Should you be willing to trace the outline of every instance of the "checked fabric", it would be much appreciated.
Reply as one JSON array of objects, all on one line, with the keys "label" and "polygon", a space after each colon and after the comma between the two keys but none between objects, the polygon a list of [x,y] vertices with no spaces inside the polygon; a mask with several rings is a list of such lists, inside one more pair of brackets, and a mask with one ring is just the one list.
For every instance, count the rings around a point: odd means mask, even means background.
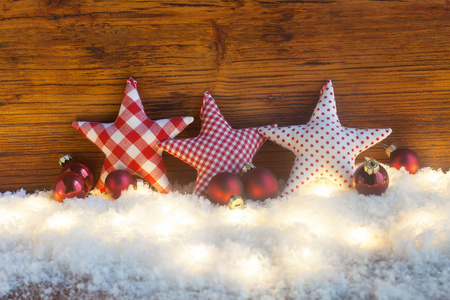
[{"label": "checked fabric", "polygon": [[162,193],[167,193],[171,190],[163,162],[161,149],[157,148],[156,143],[174,137],[183,130],[193,121],[193,117],[179,117],[171,119],[163,119],[155,121],[150,120],[145,113],[143,105],[137,90],[137,82],[131,77],[127,82],[118,118],[112,123],[86,122],[72,122],[73,127],[102,150],[106,157],[96,188],[104,192],[104,183],[108,174],[114,170],[124,170],[133,175],[137,175],[141,177]]},{"label": "checked fabric", "polygon": [[373,146],[385,138],[393,131],[389,128],[379,129],[360,129],[343,127],[340,123],[337,113],[333,86],[330,80],[324,84],[320,93],[320,98],[309,121],[306,125],[300,125],[276,128],[272,130],[262,129],[259,132],[270,140],[293,152],[296,156],[295,161],[285,187],[283,194],[287,195],[298,191],[310,182],[318,178],[324,177],[341,186],[351,188],[353,175],[355,168],[355,159],[359,153]]},{"label": "checked fabric", "polygon": [[[254,156],[266,139],[258,133],[258,128],[233,129],[226,121],[209,92],[205,92],[200,115],[201,121],[201,129],[200,133],[197,137],[179,140],[168,140],[160,142],[157,145],[172,155],[182,160],[193,167],[197,170],[197,176],[196,185],[194,193],[198,195],[204,195],[207,187],[212,177],[217,174],[223,172],[239,173],[244,166],[252,162]],[[276,127],[276,125],[270,125],[265,128],[271,128]]]}]

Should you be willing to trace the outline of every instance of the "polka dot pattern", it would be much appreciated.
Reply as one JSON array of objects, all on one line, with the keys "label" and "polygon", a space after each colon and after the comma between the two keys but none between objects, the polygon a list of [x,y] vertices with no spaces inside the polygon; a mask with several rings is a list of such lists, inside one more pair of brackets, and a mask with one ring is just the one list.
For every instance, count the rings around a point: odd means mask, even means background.
[{"label": "polka dot pattern", "polygon": [[320,98],[309,121],[306,125],[300,125],[268,129],[263,127],[257,131],[268,139],[293,152],[296,156],[295,161],[285,187],[283,194],[291,194],[318,178],[325,177],[342,187],[351,188],[355,164],[355,159],[360,153],[386,138],[393,131],[389,129],[359,129],[343,127],[340,123],[337,113],[334,92],[332,83],[329,79],[320,90]]}]

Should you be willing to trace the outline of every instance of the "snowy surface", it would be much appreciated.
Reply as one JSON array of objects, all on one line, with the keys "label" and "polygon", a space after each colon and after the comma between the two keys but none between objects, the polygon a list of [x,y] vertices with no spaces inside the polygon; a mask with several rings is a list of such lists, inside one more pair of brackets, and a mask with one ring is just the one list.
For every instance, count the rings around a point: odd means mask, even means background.
[{"label": "snowy surface", "polygon": [[269,200],[263,203],[249,201],[243,210],[233,210],[213,205],[207,200],[187,193],[194,186],[178,187],[178,192],[165,195],[159,194],[144,186],[135,191],[131,190],[116,201],[110,201],[98,196],[69,200],[62,204],[54,201],[49,191],[29,194],[22,191],[0,194],[0,298],[55,298],[90,299],[109,298],[132,299],[138,298],[165,299],[435,299],[448,299],[450,291],[450,173],[423,168],[414,176],[389,168],[391,184],[386,193],[380,197],[359,195],[353,190],[342,190],[325,182],[315,182],[301,195]]}]

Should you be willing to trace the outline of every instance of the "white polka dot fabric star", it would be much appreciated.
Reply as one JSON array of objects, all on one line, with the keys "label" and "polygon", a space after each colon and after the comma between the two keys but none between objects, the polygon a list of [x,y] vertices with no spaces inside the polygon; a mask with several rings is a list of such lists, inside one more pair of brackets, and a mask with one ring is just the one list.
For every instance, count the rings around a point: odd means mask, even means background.
[{"label": "white polka dot fabric star", "polygon": [[[204,195],[209,182],[214,175],[223,172],[230,172],[236,174],[246,165],[252,162],[254,156],[266,139],[259,134],[257,128],[233,129],[227,122],[221,113],[212,96],[207,92],[205,92],[200,117],[202,122],[200,134],[194,138],[179,140],[168,140],[158,143],[159,147],[197,169],[197,179],[194,193],[198,195]],[[277,125],[270,125],[265,128],[273,128]]]},{"label": "white polka dot fabric star", "polygon": [[355,159],[358,154],[384,139],[391,133],[392,129],[359,129],[343,127],[338,119],[332,82],[329,80],[322,88],[319,101],[309,122],[305,125],[282,127],[271,129],[260,129],[259,132],[270,140],[291,151],[296,155],[294,164],[284,190],[283,194],[288,195],[299,190],[310,182],[318,178],[325,177],[341,186],[351,188],[353,175],[355,168]]},{"label": "white polka dot fabric star", "polygon": [[106,157],[96,188],[103,192],[105,179],[110,172],[117,169],[124,170],[133,175],[137,175],[141,177],[162,193],[168,193],[171,189],[166,173],[162,158],[162,150],[156,147],[156,142],[165,140],[169,138],[173,138],[181,132],[188,125],[193,121],[193,117],[179,117],[171,119],[163,119],[156,121],[150,120],[145,113],[143,105],[137,90],[137,84],[134,79],[130,78],[127,82],[119,114],[114,123],[82,122],[72,122],[73,127],[101,149],[105,153]]}]

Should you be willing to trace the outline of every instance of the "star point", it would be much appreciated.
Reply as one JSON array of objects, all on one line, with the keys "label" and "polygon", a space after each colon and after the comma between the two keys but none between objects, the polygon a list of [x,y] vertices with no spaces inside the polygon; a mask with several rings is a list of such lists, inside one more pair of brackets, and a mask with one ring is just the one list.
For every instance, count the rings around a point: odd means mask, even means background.
[{"label": "star point", "polygon": [[106,156],[96,188],[103,191],[105,179],[110,172],[117,169],[125,170],[133,175],[138,175],[151,184],[159,191],[167,194],[171,189],[166,173],[162,157],[162,152],[155,143],[174,137],[193,121],[193,117],[179,117],[171,119],[163,119],[155,121],[150,120],[147,116],[137,90],[137,82],[130,77],[127,82],[118,116],[114,123],[105,123],[81,121],[72,123],[73,127],[99,148]]},{"label": "star point", "polygon": [[[197,137],[193,138],[178,140],[168,140],[163,142],[159,142],[158,146],[172,155],[182,160],[193,167],[197,170],[197,176],[196,185],[194,193],[198,195],[205,194],[207,186],[212,177],[217,174],[223,172],[230,172],[236,174],[246,165],[252,162],[254,156],[266,139],[258,133],[258,128],[233,129],[224,118],[219,109],[215,101],[209,92],[205,92],[200,114],[201,122],[201,128],[200,133]],[[266,128],[271,128],[277,125],[271,125]]]},{"label": "star point", "polygon": [[385,138],[391,133],[392,129],[364,129],[348,128],[341,125],[337,113],[334,91],[331,80],[328,80],[321,89],[319,100],[307,125],[300,125],[276,128],[269,130],[264,128],[258,131],[270,140],[291,151],[295,154],[295,160],[283,193],[287,195],[297,191],[316,179],[324,177],[341,186],[351,188],[353,175],[355,168],[355,159],[359,153],[371,147]]}]

